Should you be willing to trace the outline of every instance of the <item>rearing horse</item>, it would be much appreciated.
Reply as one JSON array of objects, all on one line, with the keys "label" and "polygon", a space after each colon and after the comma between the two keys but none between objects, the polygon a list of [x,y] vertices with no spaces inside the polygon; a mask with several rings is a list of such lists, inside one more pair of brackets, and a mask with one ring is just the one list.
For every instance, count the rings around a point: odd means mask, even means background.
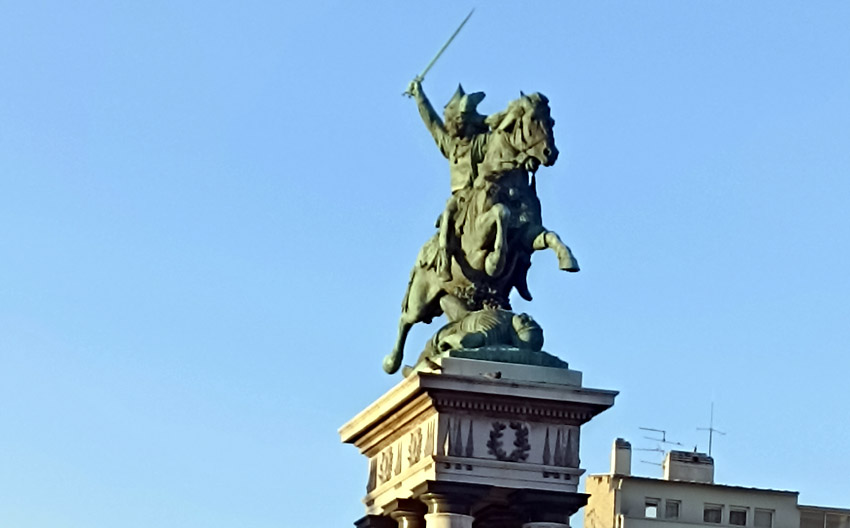
[{"label": "rearing horse", "polygon": [[428,322],[445,312],[451,316],[459,302],[467,310],[477,310],[488,304],[509,309],[508,293],[515,287],[524,299],[532,299],[525,281],[532,251],[550,248],[557,253],[560,268],[567,271],[579,271],[578,265],[569,249],[554,232],[546,230],[543,226],[533,175],[540,166],[552,166],[559,153],[554,143],[548,99],[540,93],[533,93],[511,102],[507,109],[488,118],[487,123],[491,129],[484,158],[478,167],[479,175],[467,197],[467,202],[455,219],[454,232],[459,235],[459,248],[452,260],[452,271],[450,280],[440,278],[435,262],[439,254],[439,242],[436,234],[426,242],[420,251],[404,297],[396,344],[391,354],[385,357],[382,368],[389,373],[395,373],[401,364],[405,342],[410,329],[417,322]]}]

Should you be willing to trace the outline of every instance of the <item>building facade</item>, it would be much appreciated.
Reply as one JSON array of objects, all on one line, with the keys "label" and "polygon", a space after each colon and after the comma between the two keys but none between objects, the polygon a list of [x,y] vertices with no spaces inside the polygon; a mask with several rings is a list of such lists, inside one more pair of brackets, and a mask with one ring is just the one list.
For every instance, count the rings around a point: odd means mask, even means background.
[{"label": "building facade", "polygon": [[696,524],[708,528],[718,527],[727,528],[850,528],[850,510],[798,505],[798,492],[715,484],[714,479],[714,460],[704,453],[676,451],[667,452],[663,466],[663,478],[650,478],[631,475],[631,446],[625,440],[617,439],[612,450],[611,473],[587,476],[585,492],[590,495],[585,511],[584,528],[695,528]]}]

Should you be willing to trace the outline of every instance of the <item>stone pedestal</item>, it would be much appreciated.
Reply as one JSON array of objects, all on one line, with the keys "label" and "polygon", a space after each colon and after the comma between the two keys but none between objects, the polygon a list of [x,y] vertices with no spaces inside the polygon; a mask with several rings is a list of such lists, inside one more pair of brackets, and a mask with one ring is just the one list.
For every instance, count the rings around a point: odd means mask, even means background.
[{"label": "stone pedestal", "polygon": [[579,453],[580,426],[613,405],[617,392],[581,387],[581,373],[564,368],[542,367],[447,357],[439,360],[435,372],[417,372],[402,381],[340,429],[341,441],[354,444],[367,459],[365,516],[357,526],[383,526],[384,519],[405,528],[454,528],[495,528],[535,528],[568,526],[569,517],[586,503],[586,495],[577,492],[578,481],[584,470],[580,468]]}]

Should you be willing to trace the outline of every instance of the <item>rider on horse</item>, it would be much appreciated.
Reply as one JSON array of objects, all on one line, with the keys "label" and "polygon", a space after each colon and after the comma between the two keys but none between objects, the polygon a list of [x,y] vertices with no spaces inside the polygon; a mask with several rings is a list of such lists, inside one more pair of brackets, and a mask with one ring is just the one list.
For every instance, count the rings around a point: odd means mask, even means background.
[{"label": "rider on horse", "polygon": [[484,116],[477,112],[477,106],[486,95],[482,92],[466,94],[460,85],[453,96],[444,108],[445,123],[442,121],[423,92],[420,80],[413,80],[407,90],[415,99],[421,116],[427,128],[434,138],[441,152],[449,161],[452,194],[439,221],[439,252],[437,270],[443,280],[451,280],[452,252],[449,248],[449,233],[456,231],[457,219],[462,219],[466,205],[468,204],[474,183],[478,175],[478,165],[484,159],[490,131]]}]

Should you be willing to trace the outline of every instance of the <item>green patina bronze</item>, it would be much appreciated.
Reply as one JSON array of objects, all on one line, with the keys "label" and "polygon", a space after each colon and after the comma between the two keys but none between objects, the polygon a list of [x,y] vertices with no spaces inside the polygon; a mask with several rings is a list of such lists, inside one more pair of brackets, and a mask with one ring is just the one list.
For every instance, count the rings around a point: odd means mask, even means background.
[{"label": "green patina bronze", "polygon": [[495,361],[565,367],[565,363],[542,351],[543,331],[529,316],[511,312],[509,293],[515,289],[523,299],[532,300],[526,281],[532,252],[548,248],[556,252],[561,270],[576,272],[579,266],[571,251],[556,234],[543,226],[535,176],[540,167],[553,165],[558,157],[548,99],[540,93],[523,94],[503,111],[489,116],[478,114],[477,107],[486,94],[480,92],[466,94],[460,85],[445,107],[441,119],[422,90],[421,79],[417,77],[409,86],[407,92],[415,100],[422,119],[441,153],[449,161],[450,196],[437,224],[437,230],[420,251],[404,297],[396,344],[392,352],[384,360],[384,370],[392,374],[400,368],[406,339],[412,324],[431,321],[445,312],[449,322],[434,335],[420,357],[420,363],[430,358],[461,353],[476,355]]}]

